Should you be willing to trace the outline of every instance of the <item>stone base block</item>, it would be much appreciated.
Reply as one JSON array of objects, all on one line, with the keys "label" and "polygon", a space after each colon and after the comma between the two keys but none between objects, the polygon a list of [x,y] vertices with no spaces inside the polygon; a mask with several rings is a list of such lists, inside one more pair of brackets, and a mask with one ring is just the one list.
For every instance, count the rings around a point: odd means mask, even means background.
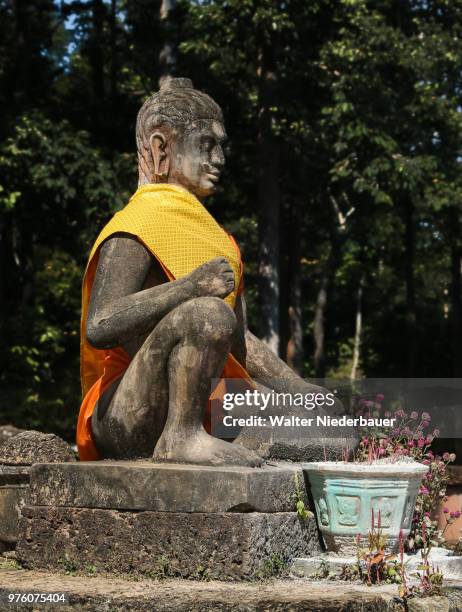
[{"label": "stone base block", "polygon": [[35,507],[23,508],[22,534],[16,549],[18,559],[28,568],[41,569],[61,569],[100,572],[158,577],[176,576],[184,578],[234,580],[256,578],[261,572],[265,576],[287,564],[295,557],[307,556],[320,551],[314,518],[301,521],[295,512],[271,513],[228,513],[124,512],[102,509]]}]

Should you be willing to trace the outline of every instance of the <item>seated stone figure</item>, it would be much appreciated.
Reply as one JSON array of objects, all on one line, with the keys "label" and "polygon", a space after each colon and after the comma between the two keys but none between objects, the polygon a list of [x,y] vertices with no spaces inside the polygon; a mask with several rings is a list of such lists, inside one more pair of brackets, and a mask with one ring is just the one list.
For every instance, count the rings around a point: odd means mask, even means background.
[{"label": "seated stone figure", "polygon": [[278,392],[307,393],[313,388],[301,379],[247,328],[240,256],[236,243],[212,217],[201,202],[214,192],[225,162],[222,146],[226,136],[221,108],[208,96],[194,89],[189,79],[170,79],[144,103],[138,115],[136,134],[139,164],[139,188],[125,208],[116,214],[100,234],[91,253],[83,284],[81,344],[81,370],[84,395],[77,428],[77,441],[81,460],[151,457],[157,461],[211,465],[259,465],[262,457],[242,444],[234,444],[209,435],[204,427],[204,419],[210,393],[211,380],[218,377],[237,378],[250,377],[268,382]]}]

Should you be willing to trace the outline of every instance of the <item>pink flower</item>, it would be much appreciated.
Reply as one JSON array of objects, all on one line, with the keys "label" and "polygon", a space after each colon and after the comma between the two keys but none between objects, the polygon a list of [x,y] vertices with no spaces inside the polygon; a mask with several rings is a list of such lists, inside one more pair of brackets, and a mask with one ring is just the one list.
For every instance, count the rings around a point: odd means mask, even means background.
[{"label": "pink flower", "polygon": [[444,461],[448,461],[450,460],[450,456],[448,452],[445,452],[442,457]]},{"label": "pink flower", "polygon": [[412,411],[410,415],[410,419],[413,420],[417,420],[418,416],[418,413],[416,411]]},{"label": "pink flower", "polygon": [[387,451],[383,448],[379,448],[378,453],[381,456],[385,454],[386,452]]},{"label": "pink flower", "polygon": [[429,512],[425,512],[424,514],[426,517],[430,517],[430,513]]},{"label": "pink flower", "polygon": [[413,448],[415,445],[414,441],[412,440],[411,439],[408,443],[408,447],[411,448]]},{"label": "pink flower", "polygon": [[449,457],[449,461],[452,462],[454,462],[456,459],[456,454],[454,453],[450,453]]},{"label": "pink flower", "polygon": [[456,519],[460,517],[461,513],[460,511],[452,511],[454,512],[450,512],[450,517]]},{"label": "pink flower", "polygon": [[431,462],[427,459],[425,459],[421,462],[425,465],[429,465],[430,463]]},{"label": "pink flower", "polygon": [[376,397],[376,402],[383,402],[384,398],[384,395],[382,394],[377,394]]},{"label": "pink flower", "polygon": [[426,412],[423,412],[421,416],[421,420],[424,421],[430,421],[431,419],[430,415]]},{"label": "pink flower", "polygon": [[440,434],[440,430],[436,428],[433,432],[433,436],[436,437],[438,437]]},{"label": "pink flower", "polygon": [[449,513],[449,508],[446,506],[444,506],[443,509],[443,513],[445,513],[445,514]]},{"label": "pink flower", "polygon": [[364,437],[361,442],[361,443],[363,446],[367,446],[369,442],[368,438],[366,437]]},{"label": "pink flower", "polygon": [[419,437],[417,444],[420,449],[424,447],[425,445],[425,439],[421,437],[420,439]]},{"label": "pink flower", "polygon": [[429,491],[427,487],[423,486],[421,486],[420,489],[420,493],[425,496],[429,494]]}]

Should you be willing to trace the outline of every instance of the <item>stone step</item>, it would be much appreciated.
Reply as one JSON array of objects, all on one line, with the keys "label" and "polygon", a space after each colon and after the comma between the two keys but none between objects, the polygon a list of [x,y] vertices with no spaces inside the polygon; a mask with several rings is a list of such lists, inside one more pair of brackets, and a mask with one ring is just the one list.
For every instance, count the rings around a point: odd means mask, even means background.
[{"label": "stone step", "polygon": [[[137,611],[142,612],[286,612],[309,611],[340,612],[381,612],[404,609],[393,605],[396,587],[384,587],[372,589],[360,585],[282,580],[278,579],[268,582],[247,583],[207,582],[193,582],[186,580],[143,580],[136,582],[112,578],[61,575],[52,573],[21,570],[0,570],[0,602],[7,592],[22,593],[53,593],[66,592],[69,604],[50,606],[49,611],[83,610],[121,612]],[[7,610],[33,610],[32,606],[16,608],[8,604]],[[33,609],[44,610],[44,606]]]},{"label": "stone step", "polygon": [[[326,553],[321,555],[304,558],[295,558],[292,563],[291,568],[291,573],[296,577],[303,578],[301,577],[310,578],[318,576],[320,571],[329,572],[332,576],[341,573],[343,567],[353,565],[357,563],[356,557],[352,556],[344,557]],[[431,566],[437,567],[442,572],[445,579],[462,581],[462,556],[454,555],[450,550],[442,548],[433,548],[430,553],[429,560]],[[420,553],[414,554],[405,554],[403,559],[409,576],[413,574],[418,570],[418,566],[423,562]]]}]

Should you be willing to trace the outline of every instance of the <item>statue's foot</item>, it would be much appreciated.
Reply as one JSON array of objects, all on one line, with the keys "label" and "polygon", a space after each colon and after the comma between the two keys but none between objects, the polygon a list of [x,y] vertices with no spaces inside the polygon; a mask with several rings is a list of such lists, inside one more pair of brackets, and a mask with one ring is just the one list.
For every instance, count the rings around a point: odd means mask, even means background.
[{"label": "statue's foot", "polygon": [[204,430],[181,435],[178,431],[171,435],[164,431],[155,448],[152,460],[161,462],[180,463],[217,466],[234,465],[256,467],[262,465],[262,458],[254,452],[242,446],[235,445],[209,435]]}]

